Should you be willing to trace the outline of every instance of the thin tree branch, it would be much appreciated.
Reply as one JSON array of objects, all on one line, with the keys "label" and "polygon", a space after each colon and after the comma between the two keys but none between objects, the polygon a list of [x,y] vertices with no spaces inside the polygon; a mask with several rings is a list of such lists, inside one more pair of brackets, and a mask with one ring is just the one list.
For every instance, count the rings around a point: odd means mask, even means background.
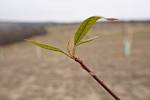
[{"label": "thin tree branch", "polygon": [[88,72],[91,77],[96,81],[98,82],[98,84],[104,88],[115,100],[121,100],[117,95],[113,93],[111,89],[108,88],[104,82],[97,77],[95,73],[90,70],[89,67],[86,66],[79,58],[75,57],[74,56],[74,60],[79,63],[84,70]]}]

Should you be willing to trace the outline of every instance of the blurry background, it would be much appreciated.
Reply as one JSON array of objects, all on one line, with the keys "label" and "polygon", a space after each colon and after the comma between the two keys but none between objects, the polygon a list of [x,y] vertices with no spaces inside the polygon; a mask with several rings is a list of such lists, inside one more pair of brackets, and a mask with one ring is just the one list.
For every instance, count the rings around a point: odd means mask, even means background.
[{"label": "blurry background", "polygon": [[31,38],[55,45],[65,50],[67,38],[72,37],[82,21],[89,16],[98,15],[106,17],[113,17],[119,19],[119,21],[111,23],[103,22],[98,22],[92,29],[87,37],[95,35],[100,35],[101,37],[95,41],[78,48],[78,54],[88,66],[90,66],[96,73],[118,96],[124,100],[150,100],[150,23],[150,0],[75,0],[0,0],[0,73],[0,100],[112,100],[111,96],[104,91],[87,73],[80,68],[78,64],[63,55],[59,53],[51,52],[36,47],[31,44],[24,41],[25,38]]}]

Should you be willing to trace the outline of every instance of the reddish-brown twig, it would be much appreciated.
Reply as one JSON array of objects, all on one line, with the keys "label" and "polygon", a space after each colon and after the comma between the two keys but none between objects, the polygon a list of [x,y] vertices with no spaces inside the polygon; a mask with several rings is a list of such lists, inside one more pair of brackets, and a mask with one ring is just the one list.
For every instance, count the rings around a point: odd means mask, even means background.
[{"label": "reddish-brown twig", "polygon": [[113,93],[112,90],[107,87],[104,82],[97,77],[95,73],[90,70],[89,67],[86,66],[79,58],[75,57],[73,57],[74,60],[79,63],[84,70],[88,72],[91,77],[98,82],[98,84],[104,88],[115,100],[121,100],[118,96]]}]

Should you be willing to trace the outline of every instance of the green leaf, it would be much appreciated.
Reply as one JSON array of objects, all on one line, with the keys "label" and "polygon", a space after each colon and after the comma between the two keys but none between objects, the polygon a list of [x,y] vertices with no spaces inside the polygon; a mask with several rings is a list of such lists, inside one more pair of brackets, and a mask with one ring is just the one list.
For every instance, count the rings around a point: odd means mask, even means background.
[{"label": "green leaf", "polygon": [[77,47],[78,46],[82,44],[90,42],[98,38],[100,36],[96,36],[94,37],[86,40],[82,40],[78,43]]},{"label": "green leaf", "polygon": [[35,45],[45,49],[59,52],[64,53],[62,50],[56,47],[46,44],[33,40],[25,40]]},{"label": "green leaf", "polygon": [[104,17],[98,16],[93,16],[86,19],[86,20],[82,22],[82,23],[76,32],[74,38],[74,45],[77,46],[79,42],[80,42],[90,29],[95,23],[98,19],[102,18]]},{"label": "green leaf", "polygon": [[70,44],[70,39],[68,39],[67,44],[67,50],[69,55],[71,55],[71,51]]}]

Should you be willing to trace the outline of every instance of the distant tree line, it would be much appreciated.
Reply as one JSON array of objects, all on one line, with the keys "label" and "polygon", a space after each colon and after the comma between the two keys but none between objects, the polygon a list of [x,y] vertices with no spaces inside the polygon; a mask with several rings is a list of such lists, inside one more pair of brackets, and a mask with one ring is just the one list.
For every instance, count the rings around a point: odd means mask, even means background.
[{"label": "distant tree line", "polygon": [[46,24],[34,23],[0,23],[0,45],[5,45],[19,41],[21,41],[25,39],[26,38],[27,38],[37,35],[42,35],[46,34],[46,30],[45,28]]}]

